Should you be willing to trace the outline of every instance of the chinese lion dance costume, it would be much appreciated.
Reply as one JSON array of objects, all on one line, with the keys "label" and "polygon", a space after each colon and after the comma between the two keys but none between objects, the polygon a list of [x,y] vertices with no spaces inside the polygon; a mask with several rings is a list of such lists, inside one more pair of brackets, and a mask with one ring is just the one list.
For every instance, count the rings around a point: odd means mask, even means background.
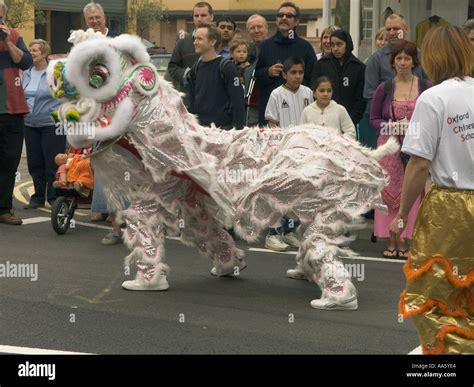
[{"label": "chinese lion dance costume", "polygon": [[387,185],[387,177],[377,160],[398,150],[398,144],[391,141],[382,148],[371,150],[321,127],[305,126],[290,129],[248,128],[227,131],[200,126],[196,118],[187,111],[178,92],[158,74],[139,38],[129,35],[109,38],[83,31],[75,31],[71,39],[75,44],[67,58],[50,64],[48,75],[54,95],[63,101],[56,116],[68,133],[68,142],[77,147],[95,144],[91,156],[94,173],[101,181],[111,210],[123,210],[118,213],[119,221],[126,224],[122,237],[130,253],[125,260],[126,265],[137,264],[136,279],[123,282],[123,288],[131,290],[168,290],[167,274],[170,268],[165,263],[165,235],[180,235],[181,242],[196,247],[204,255],[212,259],[214,266],[211,272],[218,276],[234,274],[246,267],[243,251],[236,247],[233,239],[226,229],[233,228],[240,237],[249,242],[254,241],[270,227],[277,226],[284,215],[298,220],[301,245],[296,260],[298,269],[322,289],[322,298],[312,301],[312,307],[323,309],[357,309],[357,294],[340,257],[354,254],[337,246],[350,240],[343,234],[364,227],[362,215],[371,208],[383,208],[380,192]]}]

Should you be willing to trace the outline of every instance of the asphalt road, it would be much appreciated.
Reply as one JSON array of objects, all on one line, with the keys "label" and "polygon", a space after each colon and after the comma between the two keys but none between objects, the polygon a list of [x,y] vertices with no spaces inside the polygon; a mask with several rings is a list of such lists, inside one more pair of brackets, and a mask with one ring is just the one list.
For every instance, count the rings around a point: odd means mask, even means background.
[{"label": "asphalt road", "polygon": [[[247,252],[248,268],[235,278],[215,278],[210,275],[211,261],[176,240],[167,240],[166,258],[172,270],[169,277],[170,289],[165,292],[133,292],[122,290],[120,283],[129,278],[124,274],[123,261],[128,251],[123,245],[101,246],[98,242],[107,230],[90,227],[88,211],[79,211],[76,227],[63,236],[56,235],[49,222],[49,213],[45,210],[23,210],[19,200],[27,200],[31,188],[23,159],[21,169],[23,178],[19,180],[15,208],[17,214],[29,221],[21,227],[0,225],[0,263],[38,264],[37,281],[26,278],[0,278],[0,346],[11,346],[106,354],[372,354],[407,354],[418,346],[417,334],[411,321],[399,321],[397,309],[398,297],[404,286],[402,262],[345,259],[345,263],[358,264],[364,275],[353,279],[359,293],[359,309],[355,311],[319,311],[311,308],[308,302],[321,296],[316,284],[285,278],[285,271],[293,266],[295,255],[257,250],[263,246],[239,243]],[[360,232],[352,248],[365,257],[379,257],[384,244],[370,242],[370,228]]]}]

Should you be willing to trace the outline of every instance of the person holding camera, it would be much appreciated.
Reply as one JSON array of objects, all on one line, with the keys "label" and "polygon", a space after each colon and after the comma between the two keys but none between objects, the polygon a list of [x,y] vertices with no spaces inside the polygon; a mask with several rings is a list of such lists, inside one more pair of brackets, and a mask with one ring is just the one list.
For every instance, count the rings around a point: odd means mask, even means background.
[{"label": "person holding camera", "polygon": [[16,171],[20,161],[23,143],[23,115],[29,112],[22,86],[19,70],[26,70],[32,66],[32,58],[22,38],[16,30],[7,27],[4,22],[7,12],[7,6],[0,1],[0,223],[11,225],[21,225],[23,221],[12,213],[13,192],[15,183]]}]

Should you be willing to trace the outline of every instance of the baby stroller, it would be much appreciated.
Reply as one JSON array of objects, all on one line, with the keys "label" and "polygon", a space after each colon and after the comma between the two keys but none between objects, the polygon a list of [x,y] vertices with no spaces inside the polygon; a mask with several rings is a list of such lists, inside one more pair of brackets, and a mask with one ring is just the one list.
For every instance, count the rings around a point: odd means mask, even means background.
[{"label": "baby stroller", "polygon": [[[79,205],[84,205],[84,208],[90,208],[92,200],[92,189],[89,193],[87,197],[82,197],[76,189],[67,187],[63,187],[55,189],[57,197],[52,206],[51,217],[51,223],[54,230],[57,234],[62,235],[66,233],[70,227],[74,216],[74,214]],[[66,153],[83,153],[85,149],[69,148]]]}]

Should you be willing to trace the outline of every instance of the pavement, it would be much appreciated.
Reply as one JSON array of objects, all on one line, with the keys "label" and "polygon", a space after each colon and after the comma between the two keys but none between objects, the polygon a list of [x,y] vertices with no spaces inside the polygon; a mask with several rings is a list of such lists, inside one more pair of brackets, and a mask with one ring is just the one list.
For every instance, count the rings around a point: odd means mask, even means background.
[{"label": "pavement", "polygon": [[107,354],[408,354],[420,345],[412,321],[403,321],[398,314],[398,300],[405,283],[401,261],[380,258],[384,245],[382,241],[371,243],[371,225],[357,233],[357,239],[350,247],[362,256],[355,259],[345,259],[343,263],[355,265],[358,271],[353,280],[359,292],[359,309],[355,311],[320,311],[311,308],[309,302],[322,294],[317,286],[306,281],[287,279],[285,271],[294,266],[296,252],[278,253],[267,250],[259,243],[249,245],[239,240],[238,246],[245,250],[248,267],[236,277],[214,278],[209,273],[213,263],[173,238],[166,241],[166,259],[172,270],[169,276],[170,290],[163,292],[132,292],[123,290],[120,285],[134,274],[124,272],[123,261],[128,251],[123,245],[103,246],[98,243],[110,227],[109,223],[91,224],[89,209],[76,211],[74,226],[64,235],[58,235],[51,229],[49,209],[23,210],[23,202],[27,202],[32,192],[32,185],[23,156],[19,170],[20,176],[15,192],[14,212],[25,220],[25,224],[19,227],[0,224],[0,264],[36,264],[36,278],[0,278],[0,353],[21,353],[28,350],[43,354],[44,350]]}]

